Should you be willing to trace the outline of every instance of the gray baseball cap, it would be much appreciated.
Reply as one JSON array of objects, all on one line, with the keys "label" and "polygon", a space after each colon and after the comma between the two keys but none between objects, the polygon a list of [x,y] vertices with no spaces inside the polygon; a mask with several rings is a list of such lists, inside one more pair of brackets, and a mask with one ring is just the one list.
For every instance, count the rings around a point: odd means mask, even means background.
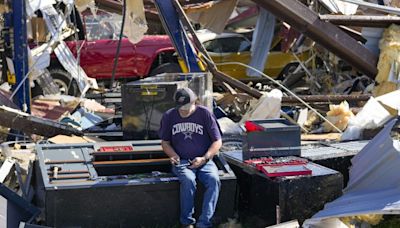
[{"label": "gray baseball cap", "polygon": [[189,88],[188,88],[184,87],[186,88],[181,88],[176,91],[174,96],[174,100],[176,105],[178,108],[189,103],[192,103],[196,101],[197,97],[195,93]]}]

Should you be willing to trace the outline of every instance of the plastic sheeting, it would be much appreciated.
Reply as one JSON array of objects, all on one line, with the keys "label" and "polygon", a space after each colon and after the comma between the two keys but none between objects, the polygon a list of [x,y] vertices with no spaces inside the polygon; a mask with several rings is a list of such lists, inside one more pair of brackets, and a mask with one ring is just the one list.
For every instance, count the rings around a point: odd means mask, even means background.
[{"label": "plastic sheeting", "polygon": [[349,120],[347,130],[342,134],[341,140],[352,140],[359,139],[361,135],[362,129],[374,129],[382,126],[392,117],[390,114],[375,98],[371,97],[360,112],[354,117]]},{"label": "plastic sheeting", "polygon": [[271,92],[263,94],[262,96],[255,105],[251,107],[249,111],[243,116],[240,122],[243,124],[246,121],[250,119],[273,119],[278,118],[280,117],[281,105],[282,98],[283,94],[280,90],[274,88]]},{"label": "plastic sheeting", "polygon": [[143,37],[146,32],[147,32],[148,28],[145,16],[143,0],[127,0],[126,3],[127,4],[126,9],[126,19],[124,27],[124,34],[128,37],[129,41],[135,44],[139,42]]},{"label": "plastic sheeting", "polygon": [[237,4],[238,0],[222,0],[224,1],[212,2],[207,3],[200,7],[192,7],[185,10],[190,20],[200,24],[205,28],[216,33],[222,33],[225,27],[228,20],[232,14]]},{"label": "plastic sheeting", "polygon": [[27,15],[28,16],[30,17],[34,15],[37,10],[51,6],[54,4],[56,4],[56,1],[54,0],[48,0],[44,1],[40,0],[28,0],[26,5],[26,9]]},{"label": "plastic sheeting", "polygon": [[302,227],[319,227],[330,228],[343,226],[343,224],[338,218],[360,215],[375,214],[400,214],[400,175],[398,175],[400,168],[400,142],[393,140],[390,136],[391,131],[397,120],[393,120],[387,124],[383,130],[377,135],[352,159],[352,166],[350,170],[350,179],[348,185],[344,191],[344,195],[330,203],[326,204],[324,210],[320,211],[310,219],[305,221]]},{"label": "plastic sheeting", "polygon": [[[274,15],[264,9],[261,9],[259,17],[256,24],[256,28],[253,35],[251,51],[251,55],[252,57],[249,65],[253,67],[262,72],[264,71],[265,66],[268,56],[274,34],[275,26],[275,22],[276,20]],[[250,76],[257,77],[261,77],[261,74],[251,69],[247,69],[247,75]]]}]

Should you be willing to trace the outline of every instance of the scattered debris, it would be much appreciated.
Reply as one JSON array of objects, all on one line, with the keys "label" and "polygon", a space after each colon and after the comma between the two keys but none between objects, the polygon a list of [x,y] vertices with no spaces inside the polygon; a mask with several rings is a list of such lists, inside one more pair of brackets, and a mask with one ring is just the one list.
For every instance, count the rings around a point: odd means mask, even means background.
[{"label": "scattered debris", "polygon": [[[251,200],[270,207],[264,216],[278,224],[270,227],[300,227],[300,223],[320,209],[325,202],[337,198],[305,223],[303,227],[344,227],[361,223],[378,224],[385,214],[398,214],[397,167],[400,142],[390,139],[389,134],[400,111],[400,52],[397,44],[400,31],[400,1],[387,1],[331,0],[300,1],[294,0],[229,0],[221,1],[175,0],[170,3],[163,0],[138,0],[122,2],[108,0],[44,1],[32,0],[27,2],[29,49],[29,71],[24,77],[31,82],[31,95],[30,114],[19,111],[13,100],[20,85],[15,75],[12,48],[7,41],[10,28],[2,28],[0,43],[1,76],[0,105],[1,144],[0,191],[1,205],[16,204],[15,219],[3,207],[1,224],[29,226],[38,213],[38,209],[29,204],[34,196],[39,199],[36,206],[47,209],[38,220],[46,224],[62,226],[78,217],[71,211],[59,218],[66,206],[76,206],[74,193],[68,195],[73,200],[57,201],[57,211],[44,202],[60,192],[59,188],[70,190],[85,186],[84,191],[98,190],[109,184],[130,190],[142,183],[150,192],[157,181],[167,185],[178,180],[169,171],[169,163],[157,140],[137,141],[136,139],[156,139],[161,114],[172,106],[173,89],[159,86],[166,81],[160,74],[172,72],[182,87],[193,72],[202,72],[207,81],[199,96],[201,103],[214,111],[223,134],[222,154],[229,156],[235,172],[242,168],[243,158],[250,159],[255,167],[271,155],[275,156],[264,169],[265,175],[240,179],[249,174],[231,175],[229,188],[223,188],[233,196],[236,182],[243,182],[238,189],[239,198],[266,195]],[[291,162],[310,163],[313,171],[304,168],[290,178],[273,177],[278,162],[286,173]],[[98,224],[122,225],[118,219],[104,219],[102,207],[97,210],[81,210],[85,213],[94,213]],[[270,201],[271,189],[252,186],[260,177],[280,192],[271,194],[287,198]],[[32,186],[31,181],[36,158],[45,187]],[[234,174],[226,162],[218,159],[219,175]],[[126,10],[124,32],[127,38],[118,40],[122,8]],[[248,227],[236,217],[218,227]],[[340,199],[343,180],[347,181],[349,159],[353,157],[349,183]],[[318,198],[317,208],[303,200],[305,194]],[[135,141],[120,142],[127,138],[126,125],[135,133]],[[104,44],[101,52],[88,52],[91,43]],[[128,81],[154,76],[155,82],[150,78],[124,89]],[[358,141],[376,133],[386,124],[385,128],[371,141]],[[116,43],[122,44],[121,55],[113,55]],[[223,198],[231,206],[225,211],[233,212],[235,200]],[[177,215],[173,209],[161,215],[172,219]],[[101,70],[112,65],[119,66],[111,73]],[[126,201],[118,200],[109,203],[118,208]],[[297,157],[290,160],[281,157],[283,152]],[[88,222],[93,214],[87,214],[80,220]],[[2,13],[10,10],[6,5],[0,4]],[[142,165],[146,173],[133,173]],[[168,35],[146,36],[157,31]],[[301,192],[298,184],[300,180],[306,181]],[[88,67],[82,62],[89,60],[94,63]],[[166,102],[154,108],[154,104],[162,100]],[[122,213],[125,218],[132,218],[130,213]],[[107,82],[115,77],[118,83]],[[296,220],[280,223],[282,219]],[[113,87],[111,91],[104,88],[109,85]],[[107,52],[108,57],[98,61]],[[146,217],[149,224],[155,221]],[[118,58],[125,58],[117,65]],[[214,32],[205,32],[204,27]],[[143,216],[132,220],[139,221]]]},{"label": "scattered debris", "polygon": [[357,113],[353,118],[349,119],[348,126],[346,130],[342,136],[341,140],[351,140],[360,139],[361,134],[363,129],[375,129],[381,126],[387,122],[392,117],[390,114],[375,98],[371,97],[360,112]]},{"label": "scattered debris", "polygon": [[2,126],[22,131],[26,134],[35,134],[43,136],[50,137],[61,134],[74,135],[82,135],[82,132],[75,129],[67,125],[49,120],[33,116],[17,110],[3,106],[0,106],[0,122]]},{"label": "scattered debris", "polygon": [[246,121],[252,119],[267,119],[278,118],[280,117],[281,107],[281,102],[283,94],[280,90],[275,89],[271,91],[271,92],[263,94],[263,96],[259,99],[258,99],[257,103],[250,106],[246,111],[246,113],[242,118],[240,122],[242,124]]}]

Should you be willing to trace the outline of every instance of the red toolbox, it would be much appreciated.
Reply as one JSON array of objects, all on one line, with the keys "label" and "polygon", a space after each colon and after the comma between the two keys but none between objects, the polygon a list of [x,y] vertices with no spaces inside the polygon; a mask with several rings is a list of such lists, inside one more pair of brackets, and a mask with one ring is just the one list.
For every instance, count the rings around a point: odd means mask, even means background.
[{"label": "red toolbox", "polygon": [[308,169],[306,166],[308,162],[306,159],[290,156],[292,157],[281,157],[277,158],[267,157],[246,160],[245,163],[254,167],[259,171],[263,172],[266,176],[271,177],[287,176],[310,175],[312,174],[312,170]]}]

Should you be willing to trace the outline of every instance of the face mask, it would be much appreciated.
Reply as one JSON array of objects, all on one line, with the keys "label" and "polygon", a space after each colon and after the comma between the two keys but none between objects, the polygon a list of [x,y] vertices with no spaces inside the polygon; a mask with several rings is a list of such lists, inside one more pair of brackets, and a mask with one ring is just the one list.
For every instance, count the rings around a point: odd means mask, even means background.
[{"label": "face mask", "polygon": [[195,106],[195,104],[193,103],[188,103],[188,104],[181,106],[179,109],[183,111],[188,111],[192,110]]}]

